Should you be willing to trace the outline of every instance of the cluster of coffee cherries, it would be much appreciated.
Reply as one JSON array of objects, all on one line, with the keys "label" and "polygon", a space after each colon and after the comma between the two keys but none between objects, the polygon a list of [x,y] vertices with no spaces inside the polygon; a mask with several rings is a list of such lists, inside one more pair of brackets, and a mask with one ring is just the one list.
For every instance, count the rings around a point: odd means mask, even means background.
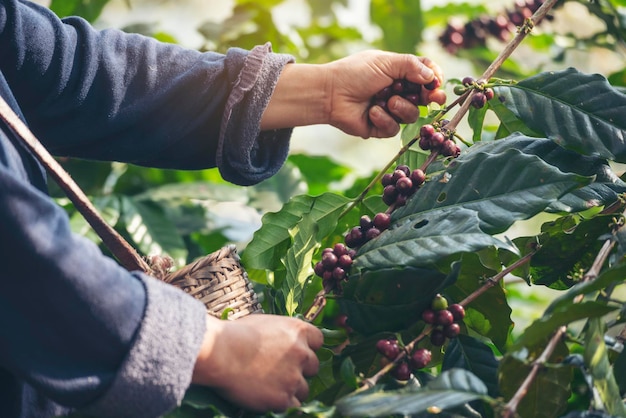
[{"label": "cluster of coffee cherries", "polygon": [[409,197],[415,193],[421,185],[425,182],[426,178],[424,171],[418,168],[412,170],[406,165],[397,165],[393,172],[384,174],[381,179],[381,183],[384,188],[382,198],[384,203],[389,206],[394,208],[403,206]]},{"label": "cluster of coffee cherries", "polygon": [[372,99],[372,105],[377,105],[384,109],[383,110],[388,111],[387,101],[394,95],[399,95],[415,105],[420,105],[420,96],[422,87],[428,90],[434,90],[440,87],[441,83],[439,79],[436,76],[432,81],[424,85],[414,83],[404,79],[397,79],[392,82],[392,84],[384,88],[374,95]]},{"label": "cluster of coffee cherries", "polygon": [[337,243],[331,248],[325,248],[322,252],[321,259],[314,266],[314,271],[316,275],[322,278],[324,287],[333,289],[340,286],[341,282],[347,279],[348,271],[351,266],[356,255],[356,251],[347,247],[341,243]]},{"label": "cluster of coffee cherries", "polygon": [[457,95],[461,95],[465,93],[468,89],[474,89],[478,90],[472,96],[471,100],[471,104],[474,108],[481,109],[486,105],[487,101],[493,99],[495,93],[491,87],[486,87],[482,84],[477,83],[477,81],[472,76],[467,76],[462,79],[461,85],[455,86],[454,91]]},{"label": "cluster of coffee cherries", "polygon": [[426,309],[422,313],[422,320],[433,327],[430,334],[430,341],[433,346],[442,346],[448,338],[454,338],[458,336],[461,330],[460,323],[465,316],[465,311],[463,306],[459,304],[449,304],[446,298],[442,294],[437,294],[431,302],[431,307]]},{"label": "cluster of coffee cherries", "polygon": [[[432,355],[431,351],[425,348],[417,348],[408,356],[399,361],[391,371],[390,374],[396,379],[402,381],[409,380],[411,373],[422,369],[428,365],[432,359]],[[376,346],[377,351],[382,355],[381,362],[383,366],[396,359],[402,350],[397,338],[390,338],[378,340]]]},{"label": "cluster of coffee cherries", "polygon": [[[504,42],[508,40],[517,27],[523,25],[526,19],[530,18],[533,14],[544,2],[544,0],[516,0],[512,10],[506,10],[495,17],[491,17],[487,15],[482,15],[468,22],[464,22],[457,20],[451,20],[439,37],[439,41],[446,50],[452,54],[456,53],[461,49],[468,49],[485,46],[488,38],[493,37],[499,41]],[[545,18],[552,19],[551,15]]]},{"label": "cluster of coffee cherries", "polygon": [[461,154],[461,150],[454,140],[449,137],[442,128],[443,128],[450,122],[444,119],[438,122],[439,129],[432,124],[428,124],[424,125],[420,128],[418,145],[424,150],[436,151],[445,157],[457,157]]}]

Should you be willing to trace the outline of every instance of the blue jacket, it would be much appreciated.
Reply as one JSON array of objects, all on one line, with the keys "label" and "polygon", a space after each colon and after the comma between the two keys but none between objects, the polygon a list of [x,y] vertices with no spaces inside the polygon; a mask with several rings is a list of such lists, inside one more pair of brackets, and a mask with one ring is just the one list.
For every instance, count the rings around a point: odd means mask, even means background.
[{"label": "blue jacket", "polygon": [[[176,407],[188,386],[205,325],[205,307],[185,293],[139,272],[127,272],[89,241],[71,233],[66,213],[48,197],[44,170],[10,130],[0,122],[0,369],[0,417],[43,417],[64,414],[77,409],[97,416],[128,417],[156,417]],[[218,166],[225,179],[241,185],[255,184],[276,172],[286,157],[291,129],[259,133],[259,121],[283,66],[293,57],[272,53],[268,44],[248,51],[233,48],[225,54],[202,53],[115,30],[96,31],[80,18],[57,19],[49,10],[26,1],[0,0],[0,94],[53,154],[89,159],[121,161],[158,167],[193,169]]]}]

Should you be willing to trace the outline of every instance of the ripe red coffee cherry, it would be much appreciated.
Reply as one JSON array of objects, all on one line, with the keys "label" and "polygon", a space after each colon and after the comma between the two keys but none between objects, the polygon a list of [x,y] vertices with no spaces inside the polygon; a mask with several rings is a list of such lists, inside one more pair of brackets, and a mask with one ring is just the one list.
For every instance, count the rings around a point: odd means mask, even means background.
[{"label": "ripe red coffee cherry", "polygon": [[391,87],[389,86],[387,87],[386,87],[381,90],[374,96],[375,100],[383,100],[385,101],[391,97],[392,93]]},{"label": "ripe red coffee cherry", "polygon": [[383,175],[381,179],[381,183],[383,187],[394,184],[393,177],[391,173],[387,173]]},{"label": "ripe red coffee cherry", "polygon": [[333,278],[340,281],[346,278],[346,274],[344,269],[338,266],[332,270],[332,272]]},{"label": "ripe red coffee cherry", "polygon": [[476,92],[473,97],[472,95],[471,101],[471,105],[476,108],[480,109],[485,106],[487,99],[484,93],[480,92]]},{"label": "ripe red coffee cherry", "polygon": [[426,150],[430,150],[431,146],[430,147],[430,142],[429,138],[425,138],[421,137],[418,142],[419,147],[423,150],[428,151]]},{"label": "ripe red coffee cherry", "polygon": [[493,99],[494,95],[494,92],[492,88],[486,88],[484,91],[484,93],[486,100],[490,100]]},{"label": "ripe red coffee cherry", "polygon": [[413,170],[410,176],[414,186],[419,186],[425,182],[426,176],[422,169],[418,169],[420,168]]},{"label": "ripe red coffee cherry", "polygon": [[422,320],[428,324],[435,324],[436,320],[436,312],[431,309],[425,309],[422,313]]},{"label": "ripe red coffee cherry", "polygon": [[444,310],[448,308],[448,302],[446,298],[442,295],[440,294],[436,294],[431,303],[431,309],[435,310],[436,311]]},{"label": "ripe red coffee cherry", "polygon": [[314,272],[317,276],[322,277],[325,270],[326,270],[321,261],[318,261],[314,266]]},{"label": "ripe red coffee cherry", "polygon": [[460,153],[460,149],[453,140],[448,139],[442,145],[440,150],[441,154],[447,157],[457,157]]},{"label": "ripe red coffee cherry", "polygon": [[445,136],[440,132],[435,132],[431,137],[430,139],[430,143],[431,149],[440,149],[446,140]]},{"label": "ripe red coffee cherry", "polygon": [[425,124],[427,125],[423,125],[420,129],[420,137],[423,138],[429,139],[436,131],[433,125],[429,124]]},{"label": "ripe red coffee cherry", "polygon": [[389,214],[382,212],[376,214],[373,220],[374,227],[375,227],[381,231],[388,229],[390,225],[391,220],[391,216]]},{"label": "ripe red coffee cherry", "polygon": [[440,87],[441,85],[441,81],[436,77],[434,77],[432,81],[424,85],[424,88],[428,90],[434,90]]},{"label": "ripe red coffee cherry", "polygon": [[333,279],[333,274],[332,270],[325,270],[322,275],[322,278],[324,282],[325,282],[329,281]]},{"label": "ripe red coffee cherry", "polygon": [[393,94],[399,94],[403,93],[404,89],[404,81],[399,79],[400,80],[395,80],[392,85],[391,88]]},{"label": "ripe red coffee cherry", "polygon": [[403,97],[414,105],[418,106],[420,102],[420,95],[418,94],[407,94]]},{"label": "ripe red coffee cherry", "polygon": [[411,356],[409,361],[411,367],[415,370],[423,369],[425,367],[431,362],[432,358],[432,354],[430,350],[423,348],[421,348],[414,351]]},{"label": "ripe red coffee cherry", "polygon": [[395,170],[400,170],[404,172],[406,176],[409,176],[411,171],[410,167],[406,165],[398,165]]},{"label": "ripe red coffee cherry", "polygon": [[400,348],[397,342],[397,340],[393,339],[384,339],[378,341],[376,347],[379,353],[388,359],[393,360],[398,356],[400,352]]},{"label": "ripe red coffee cherry", "polygon": [[412,189],[413,185],[413,184],[412,180],[408,177],[404,177],[397,180],[396,184],[396,188],[400,194],[404,194],[405,195]]},{"label": "ripe red coffee cherry", "polygon": [[409,367],[408,363],[407,363],[403,361],[399,363],[391,370],[390,374],[396,379],[402,381],[406,381],[410,379],[411,375],[410,367]]},{"label": "ripe red coffee cherry", "polygon": [[462,79],[462,84],[466,86],[468,86],[472,85],[475,81],[475,79],[474,78],[470,76],[467,76]]},{"label": "ripe red coffee cherry", "polygon": [[445,309],[444,310],[440,310],[436,312],[436,324],[446,327],[454,322],[454,318],[452,314],[449,310]]},{"label": "ripe red coffee cherry", "polygon": [[441,346],[445,343],[446,339],[445,335],[441,329],[437,328],[432,330],[430,336],[430,341],[432,345],[437,346]]},{"label": "ripe red coffee cherry", "polygon": [[334,253],[330,252],[326,252],[322,254],[322,258],[321,261],[324,267],[328,270],[332,270],[336,265],[338,260],[336,255]]},{"label": "ripe red coffee cherry", "polygon": [[448,308],[448,309],[452,314],[456,322],[463,320],[465,316],[465,310],[463,306],[459,304],[451,304]]},{"label": "ripe red coffee cherry", "polygon": [[396,185],[388,185],[390,186],[386,186],[383,190],[383,200],[387,205],[391,205],[395,202],[398,195],[398,192],[395,186]]},{"label": "ripe red coffee cherry", "polygon": [[338,260],[338,266],[343,267],[341,268],[346,269],[350,267],[353,263],[353,259],[347,254],[343,254],[345,255],[340,256]]},{"label": "ripe red coffee cherry", "polygon": [[366,238],[368,241],[373,239],[379,236],[381,232],[377,228],[373,227],[369,229],[368,229],[366,233]]},{"label": "ripe red coffee cherry", "polygon": [[393,171],[392,178],[395,183],[401,178],[406,177],[407,177],[407,174],[402,170],[397,169]]},{"label": "ripe red coffee cherry", "polygon": [[338,243],[334,245],[333,250],[334,254],[338,257],[340,257],[343,255],[347,254],[348,250],[348,249],[345,245],[341,243]]},{"label": "ripe red coffee cherry", "polygon": [[455,338],[460,334],[461,328],[459,324],[457,323],[453,323],[444,327],[443,330],[444,335],[448,338]]}]

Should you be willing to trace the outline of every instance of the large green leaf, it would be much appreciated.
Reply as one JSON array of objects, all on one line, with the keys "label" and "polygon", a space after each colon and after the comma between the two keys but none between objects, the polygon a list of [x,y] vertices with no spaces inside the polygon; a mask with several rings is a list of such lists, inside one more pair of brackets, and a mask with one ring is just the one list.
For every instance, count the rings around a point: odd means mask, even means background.
[{"label": "large green leaf", "polygon": [[442,371],[450,370],[455,368],[468,370],[481,379],[487,388],[490,396],[495,398],[499,396],[498,379],[498,369],[499,363],[490,347],[477,339],[466,335],[461,334],[456,338],[451,340],[447,347],[443,361],[442,367]]},{"label": "large green leaf", "polygon": [[465,252],[474,252],[489,247],[503,248],[516,253],[516,248],[508,242],[501,241],[483,232],[479,227],[480,220],[476,211],[460,207],[456,207],[418,214],[402,219],[402,223],[395,223],[393,227],[383,232],[380,236],[361,247],[355,260],[355,267],[369,269],[392,268],[398,266],[412,266],[416,267],[434,264],[450,255]]},{"label": "large green leaf", "polygon": [[526,347],[534,346],[549,337],[561,326],[585,319],[590,318],[600,317],[612,312],[616,309],[603,303],[594,301],[588,301],[565,306],[561,306],[544,315],[529,325],[515,342],[511,349],[516,350]]},{"label": "large green leaf", "polygon": [[[576,152],[565,149],[549,139],[530,137],[517,132],[512,134],[504,141],[500,141],[490,146],[491,152],[498,152],[510,148],[515,148],[527,154],[535,155],[549,164],[554,166],[567,173],[575,173],[584,176],[594,176],[593,183],[565,195],[555,202],[551,203],[547,211],[575,212],[583,211],[592,207],[608,204],[617,200],[619,194],[626,192],[626,184],[613,171],[605,159],[592,156],[582,155]],[[474,149],[480,149],[480,143]]]},{"label": "large green leaf", "polygon": [[618,386],[615,380],[613,368],[609,362],[607,348],[604,340],[605,328],[602,322],[599,318],[593,318],[588,321],[585,336],[585,349],[584,353],[585,363],[593,379],[593,385],[598,392],[606,410],[610,414],[622,417],[626,416],[626,408],[622,400]]},{"label": "large green leaf", "polygon": [[[559,417],[564,410],[571,392],[570,387],[572,376],[572,367],[559,365],[569,353],[565,343],[561,340],[548,360],[549,364],[544,364],[533,380],[517,408],[516,412],[518,417],[549,418]],[[517,391],[530,372],[532,367],[531,362],[539,356],[548,340],[546,340],[529,350],[527,359],[519,353],[508,354],[500,361],[499,378],[501,391],[504,399],[509,400]]]},{"label": "large green leaf", "polygon": [[368,335],[384,331],[396,331],[407,327],[419,320],[422,311],[429,306],[434,296],[456,280],[459,266],[457,262],[450,274],[446,275],[436,270],[424,269],[405,266],[364,272],[361,276],[351,276],[343,289],[342,297],[338,299],[342,312],[347,315],[349,326],[358,332]]},{"label": "large green leaf", "polygon": [[404,218],[416,214],[439,211],[449,207],[470,209],[478,213],[480,229],[486,233],[493,234],[503,232],[515,221],[529,218],[545,209],[552,202],[573,189],[588,184],[592,180],[576,174],[562,172],[556,167],[548,164],[536,155],[529,155],[514,149],[490,152],[500,141],[486,143],[475,151],[471,148],[450,164],[447,169],[424,184],[420,190],[411,197],[405,206],[393,212],[393,225],[405,223]]},{"label": "large green leaf", "polygon": [[187,250],[184,242],[172,222],[165,216],[163,211],[158,205],[153,202],[145,201],[138,201],[126,196],[122,196],[121,200],[122,206],[122,219],[127,233],[143,254],[150,255],[154,254],[163,255],[168,255],[173,258],[177,265],[182,265],[186,262]]},{"label": "large green leaf", "polygon": [[570,217],[560,218],[542,225],[542,234],[538,237],[542,248],[533,257],[530,264],[529,274],[533,283],[544,285],[558,289],[566,289],[576,284],[576,277],[581,277],[582,273],[588,269],[604,243],[598,239],[603,235],[609,232],[613,216],[596,216],[596,217],[578,222],[575,226],[571,226]]},{"label": "large green leaf", "polygon": [[544,72],[513,85],[508,84],[493,87],[499,100],[531,129],[537,132],[541,132],[564,147],[588,155],[598,156],[620,162],[626,162],[626,121],[623,117],[626,106],[626,95],[614,89],[601,74],[584,74],[572,68],[561,71]]},{"label": "large green leaf", "polygon": [[262,220],[263,224],[261,228],[255,232],[253,239],[242,254],[242,264],[249,268],[274,270],[280,266],[281,260],[291,244],[289,231],[301,221],[304,214],[309,214],[317,222],[319,235],[322,237],[331,232],[336,224],[339,215],[349,201],[349,199],[338,194],[326,193],[317,197],[303,195],[295,197],[285,204],[279,212],[265,214]]},{"label": "large green leaf", "polygon": [[[490,144],[488,148],[492,152],[500,152],[510,148],[515,148],[527,154],[536,155],[549,164],[554,166],[565,172],[574,173],[585,176],[594,176],[593,183],[565,195],[548,207],[547,211],[565,211],[569,212],[582,211],[593,207],[611,203],[618,199],[618,194],[626,192],[626,183],[615,174],[605,159],[591,156],[582,155],[576,152],[565,149],[549,139],[525,136],[519,132],[515,132],[502,141],[498,141],[494,144]],[[473,149],[480,150],[482,144],[476,144]]]},{"label": "large green leaf", "polygon": [[423,388],[410,388],[402,390],[384,392],[380,391],[372,391],[345,397],[339,400],[336,404],[338,410],[343,416],[366,417],[387,417],[399,414],[406,416],[411,416],[430,411],[440,411],[450,409],[478,399],[490,399],[487,395],[487,389],[482,381],[470,372],[460,369],[452,369],[441,373],[438,377]]},{"label": "large green leaf", "polygon": [[285,305],[286,313],[291,316],[295,314],[298,308],[302,305],[301,301],[304,291],[305,285],[312,272],[311,266],[312,262],[313,254],[319,245],[315,238],[317,234],[317,224],[309,214],[305,214],[300,222],[288,231],[293,241],[286,254],[285,263],[287,274],[282,286],[282,291],[285,297]]}]

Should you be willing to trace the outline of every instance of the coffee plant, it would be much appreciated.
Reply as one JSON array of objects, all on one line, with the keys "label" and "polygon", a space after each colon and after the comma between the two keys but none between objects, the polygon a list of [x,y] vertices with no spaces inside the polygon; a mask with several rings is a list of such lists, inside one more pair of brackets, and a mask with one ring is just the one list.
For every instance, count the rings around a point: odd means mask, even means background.
[{"label": "coffee plant", "polygon": [[[467,23],[446,23],[438,42],[451,53],[477,56],[482,64],[490,37],[502,43],[501,52],[475,73],[443,85],[420,86],[398,79],[371,100],[384,108],[391,94],[400,94],[420,107],[422,118],[403,127],[401,148],[383,169],[346,191],[329,191],[330,173],[341,167],[312,157],[292,156],[277,178],[246,191],[221,183],[214,174],[166,172],[107,165],[78,178],[108,219],[146,254],[156,245],[182,263],[215,249],[230,239],[220,228],[206,228],[207,207],[196,202],[236,201],[266,212],[261,226],[242,253],[243,264],[256,284],[266,312],[301,317],[323,330],[326,345],[319,351],[320,373],[310,380],[310,399],[301,407],[276,416],[339,417],[343,416],[546,417],[624,417],[626,385],[625,316],[626,192],[622,164],[626,163],[626,70],[609,76],[585,73],[573,68],[511,75],[511,54],[566,1],[517,1],[496,16],[488,17],[485,10],[465,5]],[[372,0],[372,16],[389,42],[407,49],[420,41],[424,18],[418,5],[412,10],[401,9],[408,2]],[[625,40],[623,0],[579,0],[589,12],[606,24],[606,30],[576,42],[581,45],[619,49]],[[253,416],[222,401],[208,389],[192,387],[181,406],[169,417]],[[511,300],[520,281],[531,291],[549,288],[557,292],[537,318],[521,326]],[[422,88],[449,88],[453,93],[444,107],[426,106],[415,101]],[[538,231],[509,237],[512,227],[527,219],[542,223]],[[274,212],[261,198],[270,188],[281,208]],[[239,11],[264,10],[261,3],[238,1]],[[384,19],[384,8],[407,11],[402,17]],[[205,27],[204,35],[230,33],[227,27]],[[295,193],[302,182],[294,173],[303,173],[310,193]],[[299,31],[304,38],[324,32],[317,28]],[[458,125],[467,122],[473,134],[465,138]],[[448,16],[442,6],[433,8],[432,16]],[[296,50],[284,37],[285,53]],[[323,57],[328,48],[309,48]],[[138,216],[144,236],[135,231]],[[77,230],[85,225],[74,215]]]}]

